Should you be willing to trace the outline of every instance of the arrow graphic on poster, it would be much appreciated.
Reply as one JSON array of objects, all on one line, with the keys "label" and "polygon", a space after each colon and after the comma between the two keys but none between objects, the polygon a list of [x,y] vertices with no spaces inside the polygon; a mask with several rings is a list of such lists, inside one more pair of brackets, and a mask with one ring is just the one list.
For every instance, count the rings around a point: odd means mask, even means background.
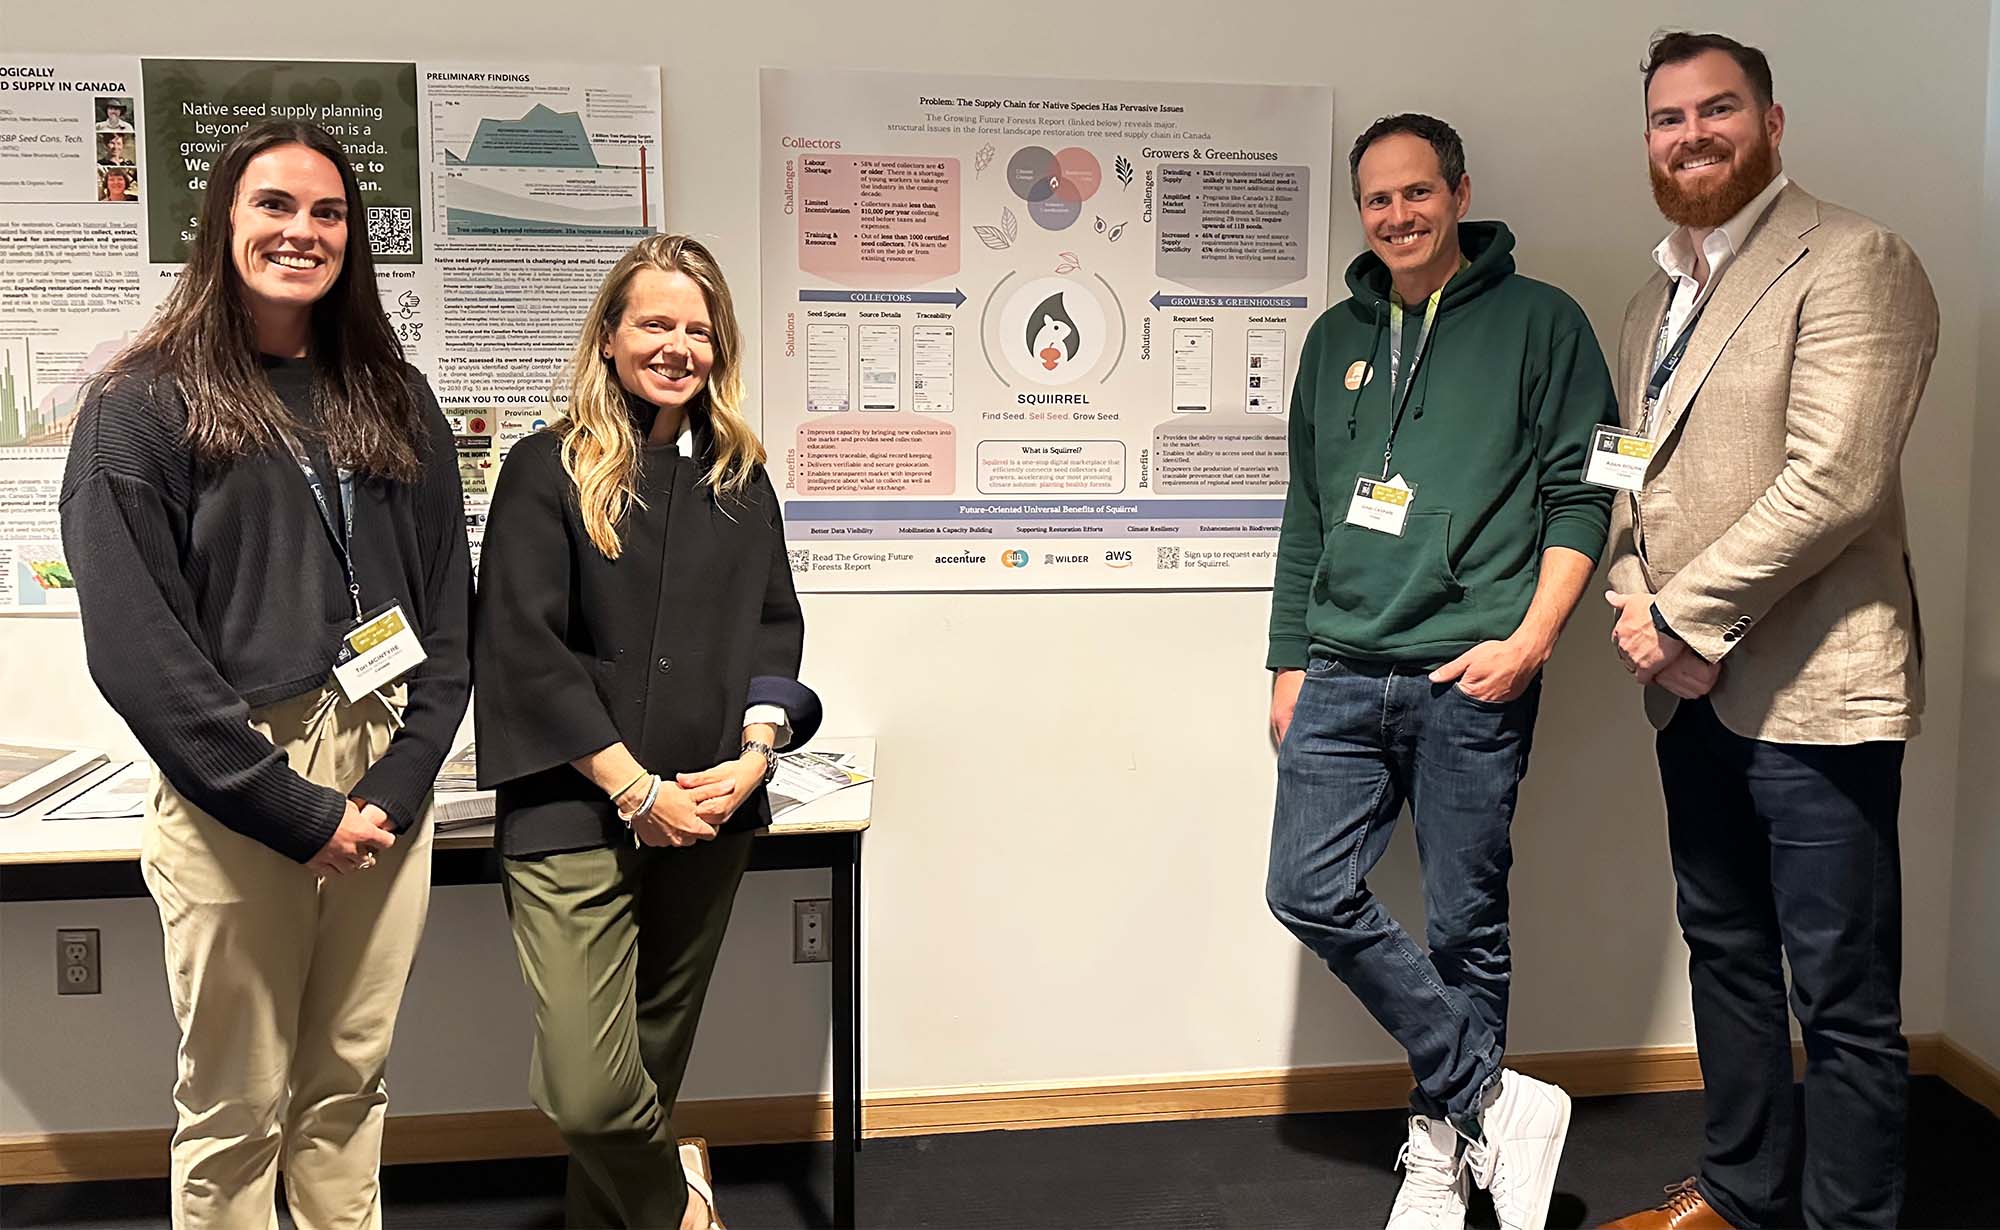
[{"label": "arrow graphic on poster", "polygon": [[801,302],[863,303],[950,304],[955,307],[961,306],[967,298],[957,289],[947,292],[903,291],[843,291],[800,289],[799,296]]},{"label": "arrow graphic on poster", "polygon": [[1260,309],[1304,309],[1308,304],[1307,298],[1302,296],[1222,296],[1170,295],[1157,291],[1149,301],[1156,310],[1164,308],[1237,308]]}]

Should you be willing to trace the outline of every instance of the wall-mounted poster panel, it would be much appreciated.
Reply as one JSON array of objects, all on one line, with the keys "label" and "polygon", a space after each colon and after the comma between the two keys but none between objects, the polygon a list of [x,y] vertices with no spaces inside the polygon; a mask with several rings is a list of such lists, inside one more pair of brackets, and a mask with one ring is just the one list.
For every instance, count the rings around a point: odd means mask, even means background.
[{"label": "wall-mounted poster panel", "polygon": [[475,552],[500,455],[547,414],[551,385],[605,269],[632,240],[661,229],[663,147],[658,68],[569,67],[515,64],[173,59],[28,55],[0,58],[0,614],[74,611],[75,593],[61,549],[56,500],[69,435],[85,383],[141,329],[179,274],[216,158],[232,135],[264,119],[296,119],[320,124],[342,142],[362,187],[383,304],[410,358],[429,378],[455,428]]},{"label": "wall-mounted poster panel", "polygon": [[1325,305],[1332,104],[1328,88],[1051,80],[921,74],[764,70],[761,83],[761,232],[765,427],[800,588],[811,591],[1259,587],[1270,584],[1285,486],[1287,396],[1306,329]]}]

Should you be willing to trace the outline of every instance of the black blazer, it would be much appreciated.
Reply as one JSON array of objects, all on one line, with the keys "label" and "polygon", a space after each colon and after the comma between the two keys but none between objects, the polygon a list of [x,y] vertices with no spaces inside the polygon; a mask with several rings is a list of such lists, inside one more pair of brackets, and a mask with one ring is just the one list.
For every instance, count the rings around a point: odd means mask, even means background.
[{"label": "black blazer", "polygon": [[[514,446],[503,465],[488,515],[474,621],[474,703],[480,786],[497,789],[498,845],[510,857],[630,842],[610,800],[568,763],[621,740],[648,770],[667,777],[736,758],[753,676],[798,677],[804,625],[790,572],[777,496],[761,466],[741,496],[718,496],[701,480],[710,463],[712,437],[700,419],[694,423],[695,459],[683,458],[672,445],[642,447],[637,503],[623,520],[621,558],[608,561],[590,541],[554,432],[539,432]],[[741,831],[769,822],[769,800],[760,789],[733,816],[728,830]],[[642,437],[651,416],[635,407]]]}]

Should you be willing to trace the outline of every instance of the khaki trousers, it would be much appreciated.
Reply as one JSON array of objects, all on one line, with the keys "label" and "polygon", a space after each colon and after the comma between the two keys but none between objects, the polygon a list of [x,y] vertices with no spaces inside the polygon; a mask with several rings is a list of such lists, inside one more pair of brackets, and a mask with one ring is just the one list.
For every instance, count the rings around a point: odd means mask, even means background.
[{"label": "khaki trousers", "polygon": [[533,1099],[557,1127],[571,1151],[566,1187],[566,1226],[580,1229],[678,1227],[688,1195],[670,1116],[690,1055],[703,1002],[753,841],[749,832],[726,830],[721,837],[684,848],[622,847],[503,859],[506,902],[520,966],[536,1006],[536,1037],[530,1083]]},{"label": "khaki trousers", "polygon": [[[170,993],[180,1032],[171,1161],[172,1224],[178,1230],[276,1228],[275,1180],[282,1168],[291,1216],[300,1230],[373,1229],[381,1223],[378,1177],[386,1094],[384,1071],[396,1015],[423,928],[430,890],[431,824],[427,814],[369,869],[327,879],[200,811],[155,774],[142,852],[142,871],[161,914]],[[346,792],[387,748],[393,729],[383,698],[369,696],[350,706],[332,687],[254,710],[251,724],[287,754],[292,769],[313,782]]]}]

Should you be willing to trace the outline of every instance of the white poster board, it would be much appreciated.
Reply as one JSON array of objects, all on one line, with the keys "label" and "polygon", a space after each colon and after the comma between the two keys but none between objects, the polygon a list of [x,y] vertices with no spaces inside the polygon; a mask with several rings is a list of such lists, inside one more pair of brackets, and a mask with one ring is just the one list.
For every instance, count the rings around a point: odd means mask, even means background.
[{"label": "white poster board", "polygon": [[761,225],[764,426],[799,588],[808,591],[1263,587],[1270,583],[1286,481],[1286,424],[1290,381],[1306,330],[1325,305],[1331,130],[1331,91],[1319,87],[1080,81],[767,69],[761,77]]}]

